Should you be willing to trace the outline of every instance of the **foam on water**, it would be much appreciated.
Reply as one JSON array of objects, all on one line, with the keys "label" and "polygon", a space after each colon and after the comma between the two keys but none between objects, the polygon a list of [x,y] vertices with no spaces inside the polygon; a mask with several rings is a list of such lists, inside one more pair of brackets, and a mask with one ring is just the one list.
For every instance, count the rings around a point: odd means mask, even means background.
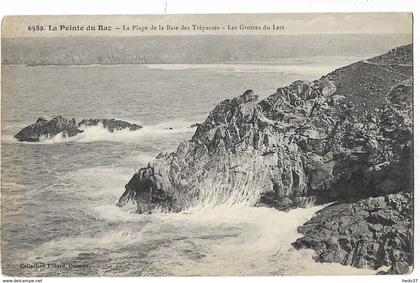
[{"label": "foam on water", "polygon": [[141,242],[142,238],[142,234],[138,232],[130,230],[124,230],[112,231],[113,230],[99,234],[86,236],[88,235],[64,238],[47,242],[35,248],[27,258],[27,260],[35,262],[37,260],[42,259],[43,262],[66,261],[69,259],[77,257],[81,254],[86,253],[100,253],[105,250],[123,248],[132,244]]},{"label": "foam on water", "polygon": [[7,144],[18,143],[18,140],[13,137],[15,136],[11,135],[1,134],[1,143],[3,144]]},{"label": "foam on water", "polygon": [[[307,250],[296,251],[291,245],[299,236],[296,229],[313,215],[320,207],[293,210],[289,212],[281,212],[271,208],[218,208],[191,213],[139,215],[123,225],[109,226],[106,232],[59,239],[45,243],[34,250],[32,259],[41,258],[47,262],[71,260],[87,253],[102,257],[112,252],[115,261],[133,263],[132,253],[148,247],[149,252],[138,260],[139,264],[138,269],[144,269],[140,262],[147,262],[149,266],[142,275],[281,275],[348,274],[375,274],[374,270],[358,269],[338,264],[315,263],[311,258],[314,252]],[[102,270],[101,263],[93,263],[95,269]],[[111,275],[115,267],[106,266]]]},{"label": "foam on water", "polygon": [[[92,215],[101,219],[115,220],[122,216],[131,215],[120,209],[114,205],[124,190],[124,186],[132,176],[134,172],[128,168],[122,167],[105,167],[99,166],[90,168],[76,170],[68,173],[62,177],[62,182],[72,183],[72,191],[78,195],[81,199],[86,201],[87,205],[85,208],[87,213]],[[127,212],[131,210],[126,207]]]},{"label": "foam on water", "polygon": [[174,229],[179,237],[187,236],[189,240],[173,241],[168,245],[163,245],[150,252],[148,259],[152,261],[155,268],[164,274],[179,275],[274,275],[332,274],[374,274],[374,271],[357,269],[336,264],[326,264],[316,263],[311,259],[313,252],[308,250],[297,251],[290,245],[300,236],[297,232],[297,227],[310,218],[320,207],[314,207],[303,209],[298,209],[288,212],[281,212],[271,208],[220,208],[190,214],[173,214],[162,216],[165,221],[176,227]]}]

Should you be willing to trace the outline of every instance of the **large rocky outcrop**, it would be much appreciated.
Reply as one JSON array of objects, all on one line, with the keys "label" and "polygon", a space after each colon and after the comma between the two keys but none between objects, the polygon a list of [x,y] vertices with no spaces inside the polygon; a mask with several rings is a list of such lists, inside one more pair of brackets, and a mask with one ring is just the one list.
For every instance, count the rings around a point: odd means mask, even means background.
[{"label": "large rocky outcrop", "polygon": [[[161,154],[132,177],[118,203],[121,207],[130,201],[136,204],[138,213],[148,213],[154,211],[178,211],[197,206],[234,205],[270,206],[282,209],[303,206],[313,202],[322,203],[337,201],[341,204],[365,203],[365,199],[404,192],[411,193],[413,186],[413,120],[412,45],[397,48],[383,55],[338,69],[314,81],[296,81],[289,86],[278,88],[276,92],[260,102],[251,89],[238,97],[221,102],[197,128],[192,139],[181,143],[175,152]],[[372,257],[361,260],[344,260],[342,255],[333,256],[331,260],[358,266],[362,263],[375,268]],[[318,255],[322,254],[322,246],[304,245],[301,240],[301,247],[315,248]],[[328,218],[333,207],[319,213]],[[391,258],[382,263],[397,262]],[[402,228],[409,235],[408,225]],[[361,233],[360,238],[372,236]],[[324,260],[322,256],[316,256],[316,260]],[[389,232],[380,239],[385,241]],[[402,195],[411,203],[412,199]],[[373,237],[372,243],[379,239]]]},{"label": "large rocky outcrop", "polygon": [[[405,46],[382,56],[353,64],[335,71],[313,82],[297,81],[286,87],[279,88],[276,93],[261,101],[249,90],[239,97],[221,102],[210,114],[204,123],[200,124],[191,140],[181,143],[175,152],[161,154],[145,168],[140,169],[127,184],[126,191],[120,200],[120,206],[130,199],[138,202],[138,213],[156,209],[177,211],[212,197],[232,202],[246,201],[251,205],[271,205],[281,208],[305,203],[308,199],[327,200],[356,197],[375,196],[411,188],[412,174],[412,66],[406,63],[412,51],[411,46]],[[387,62],[391,56],[394,60],[390,66]],[[238,191],[243,198],[231,194]],[[220,183],[222,188],[214,185]]]},{"label": "large rocky outcrop", "polygon": [[131,131],[135,131],[141,129],[142,127],[138,125],[129,123],[125,121],[112,119],[85,119],[77,124],[74,118],[70,120],[60,115],[50,120],[43,117],[38,118],[36,122],[24,128],[14,136],[18,141],[34,142],[38,142],[61,134],[64,137],[71,137],[83,132],[86,127],[101,125],[111,133],[119,130],[128,129]]}]

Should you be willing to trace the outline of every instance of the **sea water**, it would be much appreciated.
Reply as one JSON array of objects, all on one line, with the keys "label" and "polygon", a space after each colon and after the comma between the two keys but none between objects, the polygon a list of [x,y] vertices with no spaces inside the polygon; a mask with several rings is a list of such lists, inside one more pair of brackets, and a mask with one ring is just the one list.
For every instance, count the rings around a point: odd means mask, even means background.
[{"label": "sea water", "polygon": [[[275,92],[278,87],[285,86],[298,79],[313,80],[339,67],[369,56],[361,54],[355,57],[307,58],[297,58],[274,64],[255,62],[251,64],[176,65],[12,66],[2,66],[2,135],[1,139],[2,263],[3,273],[16,276],[98,276],[233,275],[277,275],[375,273],[369,270],[360,270],[335,264],[314,263],[311,250],[296,251],[290,244],[299,237],[296,229],[313,215],[321,207],[314,207],[283,212],[270,208],[257,208],[242,206],[217,205],[213,200],[204,200],[196,207],[177,214],[136,215],[130,208],[118,208],[115,203],[124,190],[124,186],[135,172],[154,158],[159,152],[174,150],[180,141],[190,139],[196,129],[191,124],[203,122],[208,113],[222,100],[235,97],[250,89],[263,98]],[[100,126],[86,128],[83,133],[71,138],[54,137],[37,143],[20,143],[13,139],[13,135],[40,116],[51,118],[59,114],[69,118],[114,118],[137,123],[145,127],[135,132],[122,130],[111,134]]]}]

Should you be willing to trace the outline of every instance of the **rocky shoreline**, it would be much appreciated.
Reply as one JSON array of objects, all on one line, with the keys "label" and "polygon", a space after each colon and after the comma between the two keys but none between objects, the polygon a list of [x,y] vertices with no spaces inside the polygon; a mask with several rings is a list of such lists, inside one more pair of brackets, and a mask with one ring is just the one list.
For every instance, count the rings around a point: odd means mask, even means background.
[{"label": "rocky shoreline", "polygon": [[396,48],[385,54],[338,69],[314,81],[297,81],[288,86],[279,88],[275,93],[261,101],[250,89],[237,98],[224,100],[212,110],[204,123],[198,124],[194,136],[188,141],[182,142],[174,153],[160,153],[156,159],[140,170],[131,178],[118,202],[119,207],[131,201],[137,205],[137,213],[149,213],[155,211],[178,211],[199,205],[214,206],[220,204],[234,205],[267,206],[283,210],[315,204],[335,203],[318,212],[314,217],[298,230],[304,235],[293,244],[295,248],[309,248],[315,250],[314,260],[325,262],[336,262],[357,267],[377,268],[383,265],[392,267],[391,273],[408,273],[413,262],[413,87],[412,44]]},{"label": "rocky shoreline", "polygon": [[39,142],[44,138],[51,138],[60,135],[63,137],[72,137],[84,132],[85,127],[101,125],[111,133],[115,131],[126,129],[133,131],[141,129],[143,127],[138,125],[129,123],[125,121],[112,119],[84,119],[80,122],[78,124],[74,118],[70,120],[59,115],[49,120],[43,117],[39,117],[35,123],[24,128],[14,136],[18,141],[33,142]]}]

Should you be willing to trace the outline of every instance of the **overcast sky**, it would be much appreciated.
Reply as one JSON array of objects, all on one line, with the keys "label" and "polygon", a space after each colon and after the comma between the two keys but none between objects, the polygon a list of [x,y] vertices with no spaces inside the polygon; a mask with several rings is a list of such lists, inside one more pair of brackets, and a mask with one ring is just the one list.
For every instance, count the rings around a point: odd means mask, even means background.
[{"label": "overcast sky", "polygon": [[[2,27],[2,37],[40,37],[63,36],[113,36],[117,35],[128,36],[192,34],[307,34],[330,33],[412,33],[412,18],[410,13],[348,13],[336,14],[330,13],[328,14],[233,14],[225,15],[221,14],[205,15],[166,15],[114,16],[20,16],[3,18]],[[206,32],[189,30],[179,31],[158,30],[154,31],[149,30],[152,24],[156,26],[161,25],[165,27],[169,25],[179,26],[183,24],[187,26],[195,25],[212,26],[216,25],[226,28],[215,31],[211,30]],[[94,25],[112,26],[112,31],[48,31],[49,25],[53,26],[66,25],[81,26]],[[246,26],[280,26],[284,26],[284,30],[231,30],[227,30],[228,25],[238,27],[242,24]],[[39,25],[44,26],[44,31],[29,31],[28,27]],[[133,25],[149,27],[147,31],[132,30]],[[122,31],[123,24],[131,29],[128,31]]]}]

